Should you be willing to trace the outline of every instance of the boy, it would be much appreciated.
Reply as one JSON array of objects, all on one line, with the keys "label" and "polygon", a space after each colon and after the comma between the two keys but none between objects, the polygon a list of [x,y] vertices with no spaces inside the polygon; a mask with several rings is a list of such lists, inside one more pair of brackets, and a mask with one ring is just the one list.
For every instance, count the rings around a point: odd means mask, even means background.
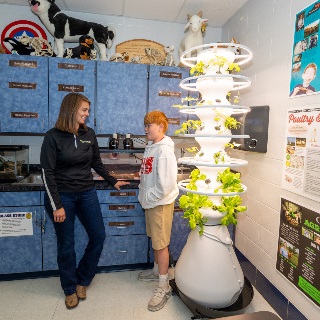
[{"label": "boy", "polygon": [[153,269],[140,272],[137,279],[144,281],[160,281],[148,305],[149,311],[158,311],[163,307],[171,295],[171,288],[168,281],[169,254],[168,247],[170,240],[174,206],[174,202],[179,193],[177,185],[177,164],[174,152],[174,144],[171,138],[164,135],[168,127],[168,120],[164,113],[159,111],[151,111],[144,117],[145,132],[149,141],[145,149],[140,172],[139,199],[141,205],[145,210],[147,236],[151,237],[155,260]]},{"label": "boy", "polygon": [[316,89],[312,86],[309,84],[315,79],[317,70],[317,67],[315,63],[311,63],[306,66],[302,75],[303,82],[302,84],[298,84],[295,86],[290,94],[290,98],[298,95],[315,93]]}]

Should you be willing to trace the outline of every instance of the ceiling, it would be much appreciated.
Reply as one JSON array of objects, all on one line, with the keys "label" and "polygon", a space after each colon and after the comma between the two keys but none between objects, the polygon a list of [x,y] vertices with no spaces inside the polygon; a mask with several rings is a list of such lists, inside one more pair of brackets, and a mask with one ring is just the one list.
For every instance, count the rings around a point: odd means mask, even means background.
[{"label": "ceiling", "polygon": [[[61,10],[66,11],[82,12],[95,14],[110,15],[142,19],[162,21],[176,23],[187,23],[187,14],[195,14],[202,10],[203,12],[203,17],[208,19],[207,25],[211,27],[221,27],[249,0],[96,0],[92,1],[88,0],[55,0],[56,3]],[[28,0],[0,0],[0,3],[6,4],[28,6]]]}]

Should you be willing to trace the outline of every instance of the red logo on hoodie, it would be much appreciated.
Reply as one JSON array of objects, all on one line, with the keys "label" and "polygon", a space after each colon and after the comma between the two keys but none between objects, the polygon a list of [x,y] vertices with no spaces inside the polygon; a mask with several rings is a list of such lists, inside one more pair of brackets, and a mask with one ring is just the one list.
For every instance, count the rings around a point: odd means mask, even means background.
[{"label": "red logo on hoodie", "polygon": [[147,157],[149,158],[144,158],[142,161],[141,170],[141,174],[148,174],[152,172],[152,162],[153,164],[154,157]]}]

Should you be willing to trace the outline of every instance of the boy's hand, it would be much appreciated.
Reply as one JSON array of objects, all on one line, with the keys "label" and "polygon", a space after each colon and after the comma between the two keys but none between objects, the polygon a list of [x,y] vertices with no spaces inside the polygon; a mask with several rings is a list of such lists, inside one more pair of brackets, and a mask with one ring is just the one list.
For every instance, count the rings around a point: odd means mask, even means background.
[{"label": "boy's hand", "polygon": [[120,189],[121,186],[130,184],[130,182],[124,181],[119,180],[114,186],[117,190],[121,190]]}]

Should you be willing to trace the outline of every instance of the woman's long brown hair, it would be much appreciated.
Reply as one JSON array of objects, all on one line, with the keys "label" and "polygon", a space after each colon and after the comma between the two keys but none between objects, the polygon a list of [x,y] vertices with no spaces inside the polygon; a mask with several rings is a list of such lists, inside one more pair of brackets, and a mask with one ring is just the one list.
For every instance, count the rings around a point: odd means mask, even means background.
[{"label": "woman's long brown hair", "polygon": [[[81,94],[77,93],[68,93],[64,98],[61,104],[59,115],[56,123],[54,127],[60,130],[65,131],[78,135],[77,128],[76,115],[80,106],[81,102],[84,101],[90,103],[89,99],[85,96]],[[80,126],[86,130],[88,130],[85,124]]]}]

